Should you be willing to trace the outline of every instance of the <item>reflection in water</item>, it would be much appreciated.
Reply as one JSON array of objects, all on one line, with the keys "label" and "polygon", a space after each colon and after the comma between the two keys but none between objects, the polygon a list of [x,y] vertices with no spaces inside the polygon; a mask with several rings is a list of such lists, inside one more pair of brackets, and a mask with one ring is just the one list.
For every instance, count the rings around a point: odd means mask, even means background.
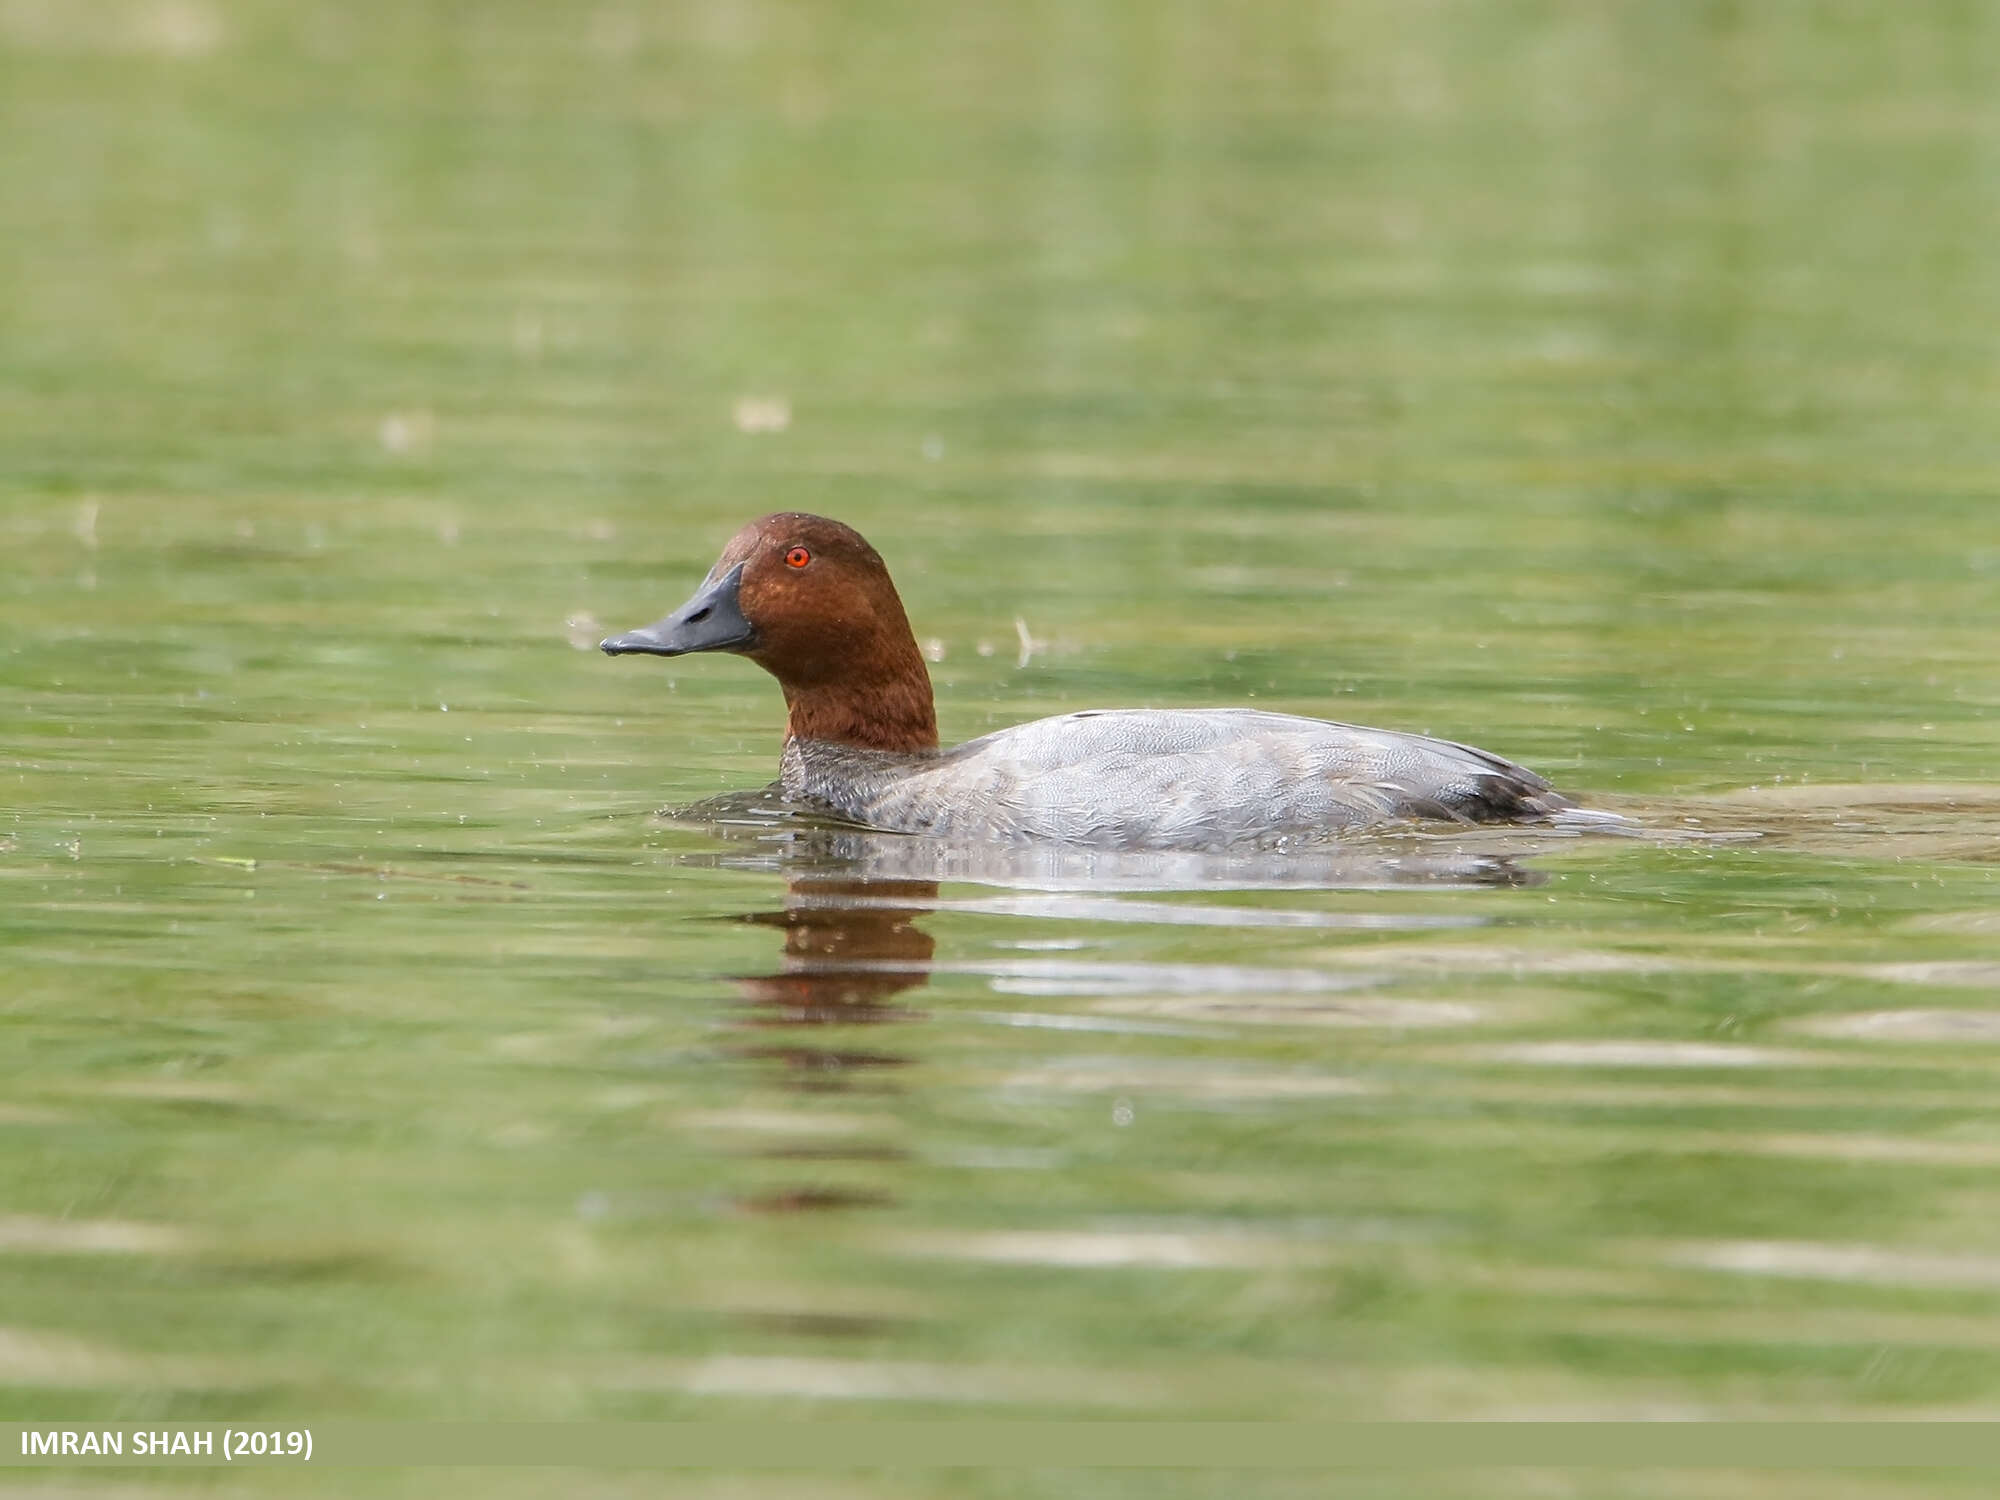
[{"label": "reflection in water", "polygon": [[745,1196],[737,1200],[738,1209],[751,1213],[781,1214],[808,1211],[890,1206],[895,1200],[884,1192],[839,1187],[807,1186]]},{"label": "reflection in water", "polygon": [[904,1331],[911,1326],[912,1319],[875,1314],[835,1312],[799,1309],[743,1309],[733,1313],[733,1321],[743,1327],[766,1333],[808,1338],[845,1339],[877,1338]]},{"label": "reflection in water", "polygon": [[[1469,847],[1458,841],[1366,840],[1338,846],[1236,853],[1124,852],[999,843],[955,844],[818,823],[766,792],[715,798],[680,815],[725,842],[723,851],[682,854],[683,863],[772,871],[786,880],[783,907],[743,917],[784,933],[783,960],[777,972],[738,978],[748,1025],[769,1027],[871,1025],[922,1020],[925,1014],[894,998],[929,982],[936,941],[916,924],[924,912],[951,910],[1031,918],[1212,926],[1424,929],[1478,925],[1484,918],[1469,914],[1400,914],[1275,910],[1260,907],[1131,900],[1117,892],[1535,885],[1546,877],[1515,862],[1523,841],[1516,833],[1510,847]],[[1208,965],[1101,964],[1051,959],[952,965],[953,972],[985,974],[996,993],[1100,994],[1132,991],[1315,991],[1351,987],[1353,976]],[[850,1086],[858,1072],[898,1067],[908,1059],[886,1051],[775,1044],[744,1048],[742,1054],[781,1064],[793,1086],[825,1090]],[[945,879],[1043,893],[942,901],[939,886]]]},{"label": "reflection in water", "polygon": [[[783,956],[776,972],[742,976],[735,981],[744,1011],[737,1023],[749,1027],[877,1026],[925,1020],[924,1012],[896,1002],[895,997],[928,981],[936,941],[914,924],[917,916],[934,904],[939,890],[934,882],[849,880],[822,871],[820,877],[787,876],[785,904],[778,910],[746,914],[743,920],[783,931]],[[911,1060],[888,1050],[785,1043],[746,1046],[737,1054],[777,1066],[789,1088],[823,1093],[882,1086],[871,1081]],[[755,1192],[737,1199],[738,1210],[758,1215],[876,1208],[894,1205],[893,1195],[879,1189],[811,1182]],[[906,1153],[863,1141],[778,1144],[761,1155],[791,1161],[900,1161]]]},{"label": "reflection in water", "polygon": [[[785,905],[777,911],[747,914],[743,920],[784,930],[784,956],[777,972],[739,977],[736,983],[746,1011],[739,1024],[756,1027],[877,1025],[924,1020],[924,1012],[894,1002],[894,996],[927,983],[935,941],[915,925],[915,916],[935,902],[937,886],[926,882],[788,881]],[[771,1044],[738,1048],[739,1055],[778,1064],[791,1088],[821,1092],[853,1089],[861,1078],[905,1065],[910,1059],[890,1051],[795,1044]],[[808,1193],[783,1206],[793,1208],[854,1206],[816,1201]]]},{"label": "reflection in water", "polygon": [[779,1065],[786,1072],[788,1085],[797,1089],[816,1092],[843,1091],[857,1086],[855,1075],[863,1070],[901,1067],[910,1060],[906,1057],[878,1052],[801,1047],[771,1047],[740,1048],[738,1055]]},{"label": "reflection in water", "polygon": [[[916,924],[922,915],[940,910],[1027,918],[1206,926],[1426,930],[1480,925],[1487,919],[1472,913],[1397,913],[1274,909],[1247,905],[1136,900],[1124,893],[1538,885],[1547,877],[1516,860],[1544,845],[1515,833],[1505,845],[1403,837],[1285,851],[1210,854],[1084,850],[1024,844],[955,844],[818,823],[762,792],[714,799],[680,815],[724,842],[724,849],[679,855],[684,864],[771,871],[786,881],[783,906],[742,918],[784,933],[783,960],[777,972],[738,978],[748,1025],[774,1027],[879,1024],[923,1020],[924,1013],[895,998],[929,982],[936,941]],[[950,965],[952,972],[985,975],[996,993],[1064,994],[1323,991],[1352,987],[1354,976],[1212,964],[1157,964],[1015,959]],[[784,1065],[796,1078],[828,1088],[855,1069],[894,1067],[906,1060],[892,1053],[767,1044],[744,1051]],[[939,890],[945,880],[1013,889],[1016,894],[943,900]]]},{"label": "reflection in water", "polygon": [[[1466,847],[1463,841],[1383,840],[1299,850],[1209,854],[1070,850],[1026,845],[956,845],[816,823],[762,794],[713,801],[683,815],[723,842],[723,849],[681,855],[686,864],[769,871],[784,878],[783,904],[741,919],[783,933],[783,954],[775,971],[738,977],[739,1025],[748,1028],[882,1027],[928,1019],[906,996],[931,981],[936,942],[917,922],[940,909],[1028,919],[1266,928],[1425,929],[1479,925],[1479,915],[1280,910],[1242,904],[1137,900],[1125,893],[1533,885],[1544,878],[1515,862],[1524,845]],[[952,963],[949,972],[982,976],[994,995],[1318,995],[1368,986],[1369,977],[1304,969],[1018,957]],[[776,1067],[788,1088],[819,1093],[892,1089],[887,1076],[912,1060],[875,1040],[866,1048],[791,1039],[744,1045],[736,1053]],[[804,1183],[762,1189],[736,1199],[740,1212],[770,1214],[864,1209],[894,1204],[889,1192],[850,1184]],[[794,1162],[894,1162],[906,1153],[863,1141],[768,1147],[760,1156]],[[1007,888],[1010,894],[941,900],[943,881]],[[1145,1029],[1146,1022],[1101,1017],[1092,1029]]]},{"label": "reflection in water", "polygon": [[755,1013],[755,1025],[861,1024],[920,1019],[922,1014],[891,1002],[891,997],[927,982],[935,941],[915,925],[915,917],[935,903],[939,889],[934,882],[820,879],[788,878],[785,904],[779,911],[750,913],[743,920],[784,930],[783,966],[776,973],[739,979],[739,993]]},{"label": "reflection in water", "polygon": [[1090,892],[1371,889],[1417,886],[1537,886],[1546,877],[1517,863],[1522,857],[1573,844],[1581,834],[1509,827],[1451,830],[1450,835],[1409,831],[1287,847],[1225,851],[1176,851],[1093,849],[1023,842],[955,843],[826,823],[780,800],[770,789],[717,797],[671,814],[673,821],[701,828],[727,845],[721,853],[682,855],[682,863],[783,873],[793,889],[789,904],[893,904],[899,895],[920,906],[934,902],[938,883],[950,881],[1042,892]]}]

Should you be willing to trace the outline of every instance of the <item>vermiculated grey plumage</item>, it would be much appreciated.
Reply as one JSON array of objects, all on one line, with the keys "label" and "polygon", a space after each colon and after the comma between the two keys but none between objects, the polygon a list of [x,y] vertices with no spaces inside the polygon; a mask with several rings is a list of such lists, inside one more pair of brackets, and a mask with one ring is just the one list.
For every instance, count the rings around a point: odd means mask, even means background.
[{"label": "vermiculated grey plumage", "polygon": [[1463,743],[1243,708],[1210,710],[1100,710],[1075,713],[1017,726],[936,754],[887,753],[805,739],[787,744],[780,781],[787,796],[873,828],[910,833],[1033,839],[1102,847],[1199,848],[1291,836],[1329,836],[1398,820],[1437,819],[1466,823],[1539,820],[1572,806],[1538,774]]}]

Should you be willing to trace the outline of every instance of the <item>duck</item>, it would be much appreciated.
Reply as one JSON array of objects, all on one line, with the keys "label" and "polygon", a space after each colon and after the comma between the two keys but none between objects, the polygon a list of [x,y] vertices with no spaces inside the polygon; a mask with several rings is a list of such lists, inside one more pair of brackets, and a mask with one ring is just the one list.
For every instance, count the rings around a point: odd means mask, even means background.
[{"label": "duck", "polygon": [[1109,849],[1218,849],[1338,838],[1396,824],[1573,823],[1621,819],[1580,808],[1534,771],[1480,748],[1428,736],[1246,708],[1092,709],[1043,718],[941,749],[932,684],[902,601],[881,555],[850,525],[806,512],[780,512],[749,522],[733,536],[689,600],[657,623],[602,640],[604,654],[670,657],[714,651],[746,657],[777,678],[788,710],[776,792],[804,810],[864,829],[961,841],[1031,841]]}]

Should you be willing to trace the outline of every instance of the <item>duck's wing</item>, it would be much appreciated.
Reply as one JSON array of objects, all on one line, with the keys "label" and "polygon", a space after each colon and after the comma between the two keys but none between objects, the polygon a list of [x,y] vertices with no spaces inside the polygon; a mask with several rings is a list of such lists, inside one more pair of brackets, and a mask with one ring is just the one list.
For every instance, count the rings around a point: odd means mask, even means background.
[{"label": "duck's wing", "polygon": [[1201,844],[1279,833],[1338,832],[1396,820],[1437,819],[1464,823],[1537,820],[1571,805],[1541,777],[1513,762],[1464,744],[1366,727],[1249,710],[1110,710],[1072,714],[1034,722],[972,741],[940,758],[938,776],[958,789],[955,800],[996,826],[1034,836],[1103,843]]},{"label": "duck's wing", "polygon": [[1467,823],[1539,820],[1573,805],[1543,777],[1521,765],[1474,746],[1417,735],[1328,722],[1322,728],[1333,732],[1313,737],[1327,758],[1326,773],[1337,789],[1396,818],[1428,818]]}]

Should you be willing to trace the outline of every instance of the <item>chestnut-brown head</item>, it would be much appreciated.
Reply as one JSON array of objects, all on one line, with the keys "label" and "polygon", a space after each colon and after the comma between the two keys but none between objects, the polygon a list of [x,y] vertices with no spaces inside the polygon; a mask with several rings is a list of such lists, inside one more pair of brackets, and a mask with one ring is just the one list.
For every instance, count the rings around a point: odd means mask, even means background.
[{"label": "chestnut-brown head", "polygon": [[930,681],[897,592],[879,555],[856,531],[834,520],[803,513],[779,513],[749,523],[732,538],[692,599],[655,625],[604,640],[601,648],[609,655],[640,653],[671,656],[703,651],[724,651],[747,656],[777,677],[788,701],[788,736],[891,750],[916,751],[936,748],[937,737]]}]

